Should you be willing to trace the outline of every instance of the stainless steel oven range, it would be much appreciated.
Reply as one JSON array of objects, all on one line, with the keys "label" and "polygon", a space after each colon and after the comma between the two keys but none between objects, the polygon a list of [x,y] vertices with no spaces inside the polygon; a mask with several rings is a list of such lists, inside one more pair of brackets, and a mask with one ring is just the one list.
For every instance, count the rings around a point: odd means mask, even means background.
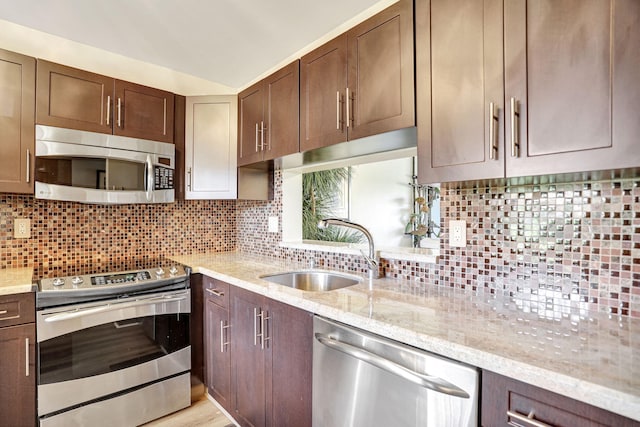
[{"label": "stainless steel oven range", "polygon": [[190,300],[189,271],[177,266],[136,271],[45,279],[40,281],[36,301],[37,311],[38,371],[38,414],[40,426],[133,426],[147,422],[190,405],[190,371],[191,367],[190,322],[191,305]]}]

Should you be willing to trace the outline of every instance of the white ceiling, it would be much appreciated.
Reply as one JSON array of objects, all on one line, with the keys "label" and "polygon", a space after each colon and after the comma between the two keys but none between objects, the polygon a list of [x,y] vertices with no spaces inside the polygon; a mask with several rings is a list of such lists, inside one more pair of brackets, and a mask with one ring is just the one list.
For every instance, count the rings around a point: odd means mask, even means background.
[{"label": "white ceiling", "polygon": [[381,0],[95,0],[0,0],[0,19],[108,51],[236,88],[243,86],[324,35],[374,5]]}]

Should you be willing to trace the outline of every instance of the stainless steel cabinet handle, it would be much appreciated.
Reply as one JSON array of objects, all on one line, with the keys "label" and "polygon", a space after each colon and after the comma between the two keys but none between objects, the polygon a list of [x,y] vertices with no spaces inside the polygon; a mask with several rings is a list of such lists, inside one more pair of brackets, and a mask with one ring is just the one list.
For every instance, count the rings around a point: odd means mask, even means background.
[{"label": "stainless steel cabinet handle", "polygon": [[350,115],[350,92],[348,86],[346,89],[346,100],[345,98],[346,106],[346,128],[350,127],[351,116]]},{"label": "stainless steel cabinet handle", "polygon": [[121,124],[121,110],[122,112],[121,98],[118,98],[118,102],[117,121],[117,125],[118,127],[122,127]]},{"label": "stainless steel cabinet handle", "polygon": [[340,93],[338,90],[336,93],[336,128],[337,130],[341,130],[340,121]]},{"label": "stainless steel cabinet handle", "polygon": [[0,313],[0,315],[8,313],[8,310],[1,310]]},{"label": "stainless steel cabinet handle", "polygon": [[29,183],[30,181],[30,151],[28,148],[26,151],[26,182]]},{"label": "stainless steel cabinet handle", "polygon": [[265,349],[265,341],[271,340],[270,339],[270,338],[267,334],[267,321],[271,319],[264,311],[261,311],[261,335],[260,333],[261,339],[261,349]]},{"label": "stainless steel cabinet handle", "polygon": [[261,136],[261,141],[260,146],[261,146],[260,150],[263,151],[265,150],[265,145],[264,140],[265,130],[264,121],[261,121],[261,128],[260,132]]},{"label": "stainless steel cabinet handle", "polygon": [[193,168],[189,167],[187,172],[188,176],[188,177],[187,185],[190,192],[192,189],[192,169]]},{"label": "stainless steel cabinet handle", "polygon": [[405,367],[359,347],[354,346],[317,332],[314,337],[321,343],[331,348],[368,363],[376,367],[396,375],[422,387],[453,396],[465,398],[470,398],[469,394],[462,389],[441,378],[419,373]]},{"label": "stainless steel cabinet handle", "polygon": [[[538,421],[534,419],[534,412],[532,409],[528,416],[525,416],[517,412],[507,410],[507,417],[513,418],[517,420],[521,423],[525,423],[527,426],[540,427],[552,427],[551,425]],[[516,424],[509,421],[507,424],[520,427],[520,424]]]},{"label": "stainless steel cabinet handle", "polygon": [[210,289],[206,288],[205,291],[217,297],[222,297],[224,296],[224,292],[219,291],[215,289]]},{"label": "stainless steel cabinet handle", "polygon": [[495,105],[492,101],[489,105],[489,138],[491,146],[490,149],[490,159],[496,159],[498,150],[497,139],[496,125],[498,121],[498,116],[497,118]]},{"label": "stainless steel cabinet handle", "polygon": [[111,102],[110,97],[111,99],[110,95],[107,96],[106,121],[106,125],[109,126],[110,124],[110,113],[111,115],[110,108]]},{"label": "stainless steel cabinet handle", "polygon": [[259,150],[259,140],[258,136],[259,132],[259,125],[256,121],[255,130],[255,152],[257,153]]},{"label": "stainless steel cabinet handle", "polygon": [[224,325],[224,320],[220,320],[220,352],[224,354],[224,346],[230,344],[228,343],[230,342],[225,340],[225,329],[229,329],[230,325]]},{"label": "stainless steel cabinet handle", "polygon": [[519,140],[519,132],[520,134],[519,124],[520,114],[518,101],[512,96],[510,100],[511,106],[511,157],[519,157],[519,151],[520,147]]},{"label": "stainless steel cabinet handle", "polygon": [[266,149],[270,151],[271,147],[270,142],[270,140],[267,134],[266,135],[267,130],[267,126],[265,126],[264,122],[260,122],[262,123],[262,131],[261,129],[262,135],[262,149],[265,150],[265,145],[264,141],[265,139],[267,140],[266,145],[267,148]]},{"label": "stainless steel cabinet handle", "polygon": [[29,347],[29,338],[25,338],[25,375],[27,378],[30,374],[29,365],[29,352],[30,354]]},{"label": "stainless steel cabinet handle", "polygon": [[258,310],[255,306],[254,309],[254,346],[257,346],[258,338],[259,337],[258,330],[258,315],[259,317],[257,310]]}]

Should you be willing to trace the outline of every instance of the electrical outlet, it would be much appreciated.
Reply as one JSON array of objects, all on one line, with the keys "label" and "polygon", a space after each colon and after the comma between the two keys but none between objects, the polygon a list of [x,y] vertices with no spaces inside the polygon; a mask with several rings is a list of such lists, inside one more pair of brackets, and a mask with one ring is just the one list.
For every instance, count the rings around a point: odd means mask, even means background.
[{"label": "electrical outlet", "polygon": [[449,245],[452,247],[466,247],[466,222],[463,220],[450,220],[449,223]]},{"label": "electrical outlet", "polygon": [[16,218],[14,221],[14,238],[31,238],[30,231],[30,219],[26,218]]},{"label": "electrical outlet", "polygon": [[271,216],[269,217],[268,218],[268,232],[274,233],[278,233],[279,219],[277,216]]}]

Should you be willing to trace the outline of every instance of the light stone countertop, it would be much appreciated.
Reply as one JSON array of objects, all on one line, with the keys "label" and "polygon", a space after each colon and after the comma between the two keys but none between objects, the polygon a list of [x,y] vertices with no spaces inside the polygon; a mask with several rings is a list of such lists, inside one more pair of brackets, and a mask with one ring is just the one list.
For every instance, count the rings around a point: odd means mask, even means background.
[{"label": "light stone countertop", "polygon": [[28,266],[27,268],[16,268],[0,269],[0,295],[23,293],[35,291],[38,286],[34,284],[32,279],[34,270]]},{"label": "light stone countertop", "polygon": [[541,314],[529,312],[510,298],[497,297],[491,294],[391,279],[373,280],[373,291],[368,290],[368,282],[343,289],[327,292],[306,292],[267,282],[258,277],[263,274],[294,270],[305,266],[233,252],[169,257],[175,261],[191,267],[198,272],[326,317],[453,359],[523,381],[613,412],[640,421],[640,320],[591,312],[547,318]]}]

